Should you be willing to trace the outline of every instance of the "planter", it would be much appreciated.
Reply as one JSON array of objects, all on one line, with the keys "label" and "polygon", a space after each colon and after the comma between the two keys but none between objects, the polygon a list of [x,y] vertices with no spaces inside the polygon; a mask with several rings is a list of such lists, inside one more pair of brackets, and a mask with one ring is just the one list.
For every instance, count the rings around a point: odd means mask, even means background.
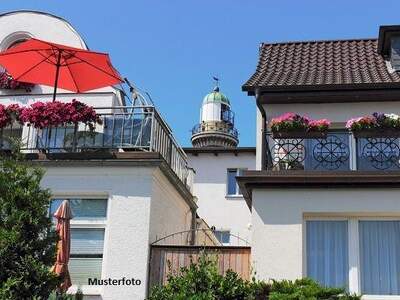
[{"label": "planter", "polygon": [[327,136],[327,131],[319,132],[321,131],[292,131],[288,132],[272,132],[272,137],[275,139],[311,139],[326,138]]},{"label": "planter", "polygon": [[370,130],[366,130],[354,131],[352,132],[355,138],[399,138],[400,136],[400,129],[368,129]]}]

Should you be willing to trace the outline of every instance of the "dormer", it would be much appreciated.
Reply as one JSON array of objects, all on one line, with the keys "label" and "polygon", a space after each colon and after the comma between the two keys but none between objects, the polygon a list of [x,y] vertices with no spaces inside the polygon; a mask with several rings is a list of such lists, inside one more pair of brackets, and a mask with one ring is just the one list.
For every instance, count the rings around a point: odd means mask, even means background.
[{"label": "dormer", "polygon": [[381,26],[379,31],[378,48],[378,53],[383,56],[385,60],[389,61],[392,69],[396,71],[400,71],[400,25],[392,25],[388,26]]}]

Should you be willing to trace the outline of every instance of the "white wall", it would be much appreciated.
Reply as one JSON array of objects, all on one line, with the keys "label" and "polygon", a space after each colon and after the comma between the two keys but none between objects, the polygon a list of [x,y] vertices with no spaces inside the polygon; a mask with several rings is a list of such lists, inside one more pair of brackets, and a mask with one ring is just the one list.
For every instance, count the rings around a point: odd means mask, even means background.
[{"label": "white wall", "polygon": [[[243,197],[226,197],[227,185],[227,168],[245,168],[254,170],[256,165],[256,158],[254,153],[240,153],[236,156],[232,153],[219,153],[217,157],[211,153],[199,153],[197,157],[192,154],[188,154],[189,164],[195,169],[194,188],[194,194],[198,199],[198,215],[205,220],[209,226],[214,226],[218,229],[230,229],[232,234],[238,235],[250,242],[250,233],[248,226],[250,223],[250,212]],[[238,240],[231,237],[233,245],[238,245]]]},{"label": "white wall", "polygon": [[201,117],[200,122],[215,121],[221,121],[221,103],[217,102],[209,102],[203,104],[201,110]]},{"label": "white wall", "polygon": [[[43,186],[49,188],[56,197],[69,197],[108,195],[108,207],[103,260],[102,278],[114,278],[118,279],[123,277],[140,279],[143,283],[139,286],[114,286],[100,287],[93,293],[102,295],[102,299],[144,299],[147,282],[147,268],[149,249],[150,204],[151,200],[152,182],[154,168],[136,167],[132,168],[122,167],[48,167],[46,174],[42,182]],[[84,293],[95,290],[93,286],[89,289],[83,288]]]},{"label": "white wall", "polygon": [[253,189],[253,196],[252,221],[253,225],[252,250],[252,257],[257,275],[260,279],[296,279],[305,275],[304,244],[304,227],[303,222],[305,216],[395,216],[400,217],[400,204],[399,199],[400,189],[364,189]]},{"label": "white wall", "polygon": [[262,117],[261,113],[257,107],[256,114],[256,146],[257,144],[256,151],[256,170],[261,170],[262,168],[262,156],[261,145],[263,136],[262,133]]},{"label": "white wall", "polygon": [[[156,170],[154,173],[152,188],[152,197],[150,215],[150,236],[149,241],[152,243],[157,240],[171,234],[191,229],[192,213],[189,206],[178,192],[175,187],[171,184],[160,170]],[[167,239],[168,244],[172,243],[181,245],[185,243],[179,239],[171,240],[172,239]]]},{"label": "white wall", "polygon": [[[110,92],[97,93],[95,92],[79,94],[70,93],[59,95],[57,96],[57,100],[63,102],[70,102],[74,99],[95,107],[111,107],[115,105],[122,105],[121,101],[114,91],[108,91]],[[52,101],[52,94],[37,94],[33,95],[29,94],[21,95],[13,95],[4,93],[0,95],[0,102],[5,105],[16,103],[20,104],[22,106],[26,106],[34,103],[39,101],[44,102],[48,102]],[[102,110],[98,112],[103,112],[106,110]]]},{"label": "white wall", "polygon": [[263,105],[266,112],[268,121],[272,118],[279,116],[287,112],[292,112],[308,116],[314,119],[326,118],[331,120],[333,122],[345,122],[351,118],[372,114],[373,112],[392,113],[400,114],[400,104],[397,102],[388,102],[376,101],[378,102],[350,103],[330,103],[298,104],[294,103],[288,104],[273,104]]},{"label": "white wall", "polygon": [[50,188],[55,197],[94,197],[98,196],[108,198],[108,204],[103,261],[102,278],[110,278],[119,279],[123,277],[139,279],[143,283],[139,286],[123,286],[83,287],[83,292],[96,295],[102,295],[103,300],[132,299],[144,299],[146,294],[149,253],[149,244],[159,236],[190,228],[191,214],[188,206],[173,186],[159,169],[154,167],[118,167],[104,166],[92,167],[76,166],[66,167],[59,166],[47,168],[42,184],[45,188]]},{"label": "white wall", "polygon": [[[0,41],[4,40],[12,34],[16,32],[29,34],[33,37],[44,40],[51,41],[55,43],[69,45],[73,47],[85,49],[85,45],[82,39],[73,27],[67,22],[49,15],[35,12],[18,12],[9,14],[0,17]],[[1,43],[0,44],[3,50],[8,45]]]}]

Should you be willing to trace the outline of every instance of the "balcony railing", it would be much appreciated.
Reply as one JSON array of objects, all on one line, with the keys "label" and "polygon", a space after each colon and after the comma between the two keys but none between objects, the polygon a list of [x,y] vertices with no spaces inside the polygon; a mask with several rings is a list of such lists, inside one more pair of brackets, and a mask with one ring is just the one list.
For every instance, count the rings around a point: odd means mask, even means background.
[{"label": "balcony railing", "polygon": [[355,138],[350,132],[329,132],[326,138],[273,138],[271,134],[267,134],[267,169],[272,170],[282,170],[335,171],[354,170],[367,171],[400,170],[400,138],[394,137]]},{"label": "balcony railing", "polygon": [[107,107],[95,108],[100,117],[102,124],[96,124],[94,130],[90,130],[89,125],[79,124],[69,126],[38,129],[28,126],[16,125],[0,130],[0,150],[10,150],[10,138],[21,138],[24,152],[66,153],[71,152],[95,152],[108,150],[121,151],[137,151],[158,152],[165,159],[179,179],[186,184],[190,181],[190,171],[185,153],[175,140],[169,127],[163,120],[154,107],[150,106],[136,107]]},{"label": "balcony railing", "polygon": [[236,138],[238,138],[238,132],[236,128],[230,126],[226,126],[225,124],[218,122],[214,122],[216,123],[204,123],[196,124],[192,129],[192,135],[198,134],[204,132],[210,132],[214,131],[224,133],[232,136]]}]

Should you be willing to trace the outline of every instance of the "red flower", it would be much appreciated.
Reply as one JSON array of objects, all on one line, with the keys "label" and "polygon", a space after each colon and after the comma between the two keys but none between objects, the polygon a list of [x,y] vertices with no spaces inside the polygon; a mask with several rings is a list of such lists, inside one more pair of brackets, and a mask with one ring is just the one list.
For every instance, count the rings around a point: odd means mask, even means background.
[{"label": "red flower", "polygon": [[10,89],[14,90],[19,89],[25,89],[28,93],[34,86],[34,84],[22,82],[14,80],[12,76],[8,73],[6,71],[2,71],[1,73],[0,71],[0,89]]},{"label": "red flower", "polygon": [[54,127],[63,126],[76,123],[81,122],[87,125],[93,130],[94,124],[92,123],[100,123],[100,119],[99,117],[93,108],[85,104],[74,99],[71,103],[66,103],[57,101],[51,102],[37,102],[32,104],[29,108],[25,108],[20,115],[21,120],[36,128],[43,128],[51,126]]}]

